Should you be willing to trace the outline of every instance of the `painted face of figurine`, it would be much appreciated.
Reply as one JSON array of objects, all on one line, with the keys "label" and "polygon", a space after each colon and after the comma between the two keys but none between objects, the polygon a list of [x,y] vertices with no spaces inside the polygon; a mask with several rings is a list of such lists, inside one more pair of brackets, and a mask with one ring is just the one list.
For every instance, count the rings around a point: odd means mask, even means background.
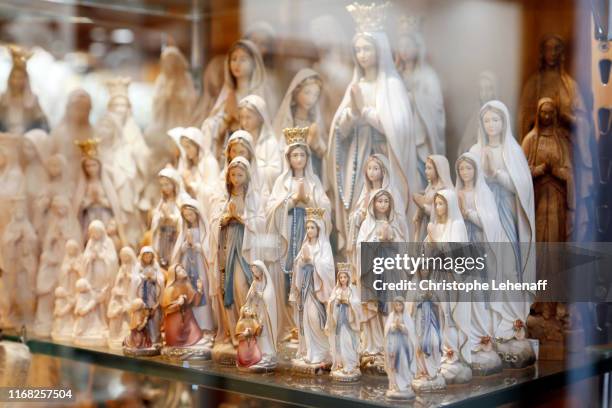
[{"label": "painted face of figurine", "polygon": [[231,144],[229,151],[229,161],[233,160],[236,157],[240,156],[250,161],[251,159],[249,150],[243,143],[239,142],[236,142]]},{"label": "painted face of figurine", "polygon": [[485,131],[487,135],[491,137],[500,135],[502,131],[504,123],[502,117],[496,112],[489,110],[483,115],[482,120],[483,126]]},{"label": "painted face of figurine", "polygon": [[559,65],[561,60],[562,52],[562,43],[558,39],[554,38],[549,38],[545,43],[543,47],[543,55],[544,61],[548,67],[555,67]]},{"label": "painted face of figurine", "polygon": [[369,160],[367,164],[366,173],[366,174],[368,178],[371,182],[377,182],[382,180],[383,178],[383,174],[382,169],[378,162],[375,160]]},{"label": "painted face of figurine", "polygon": [[195,226],[198,220],[198,216],[197,213],[191,208],[186,206],[181,209],[181,213],[183,217],[188,223]]},{"label": "painted face of figurine", "polygon": [[180,143],[183,148],[185,151],[187,158],[192,161],[197,160],[199,153],[199,148],[197,144],[191,140],[185,137],[181,137],[180,139]]},{"label": "painted face of figurine", "polygon": [[152,263],[154,258],[154,254],[150,252],[145,252],[142,256],[142,261],[144,265],[151,265]]},{"label": "painted face of figurine", "polygon": [[132,263],[132,258],[130,254],[130,252],[128,248],[122,248],[119,255],[120,259],[122,265],[127,265]]},{"label": "painted face of figurine", "polygon": [[442,220],[445,220],[447,215],[447,203],[445,199],[440,195],[436,195],[434,200],[434,204],[437,217]]},{"label": "painted face of figurine", "polygon": [[376,48],[375,48],[374,44],[362,36],[357,38],[354,44],[354,49],[355,57],[360,67],[364,70],[366,70],[376,66],[377,62]]},{"label": "painted face of figurine", "polygon": [[232,75],[236,78],[250,78],[251,74],[252,74],[254,65],[253,60],[247,51],[240,47],[236,47],[230,56],[230,70]]},{"label": "painted face of figurine", "polygon": [[110,111],[117,115],[121,123],[125,123],[129,112],[130,107],[129,102],[126,98],[122,97],[116,97],[111,100],[108,108]]},{"label": "painted face of figurine", "polygon": [[175,270],[177,279],[182,280],[186,279],[187,278],[187,274],[183,266],[177,265]]},{"label": "painted face of figurine", "polygon": [[90,228],[89,232],[90,238],[91,239],[95,241],[98,241],[102,239],[104,231],[102,229],[95,227],[94,228]]},{"label": "painted face of figurine", "polygon": [[388,195],[386,194],[381,194],[376,197],[374,205],[374,208],[377,215],[387,215],[389,211],[390,207],[390,200]]},{"label": "painted face of figurine", "polygon": [[262,118],[258,113],[247,107],[242,107],[239,111],[239,117],[240,127],[253,135],[258,135],[263,122]]},{"label": "painted face of figurine", "polygon": [[256,265],[251,265],[251,271],[253,275],[257,280],[261,280],[263,276],[263,273],[260,268]]},{"label": "painted face of figurine", "polygon": [[51,178],[58,178],[62,176],[63,170],[63,164],[61,159],[57,156],[53,156],[48,160],[47,165],[47,169],[49,174]]},{"label": "painted face of figurine", "polygon": [[434,183],[438,181],[438,176],[436,168],[434,163],[431,159],[427,159],[425,165],[425,174],[427,179],[430,183]]},{"label": "painted face of figurine", "polygon": [[22,145],[22,153],[25,160],[29,162],[36,159],[37,155],[35,147],[31,141],[26,139],[24,139]]},{"label": "painted face of figurine", "polygon": [[85,172],[88,178],[96,178],[99,176],[100,172],[100,165],[98,161],[94,159],[87,159],[84,164],[84,166]]},{"label": "painted face of figurine", "polygon": [[347,286],[348,284],[349,278],[348,274],[344,272],[340,272],[338,275],[338,280],[341,286]]},{"label": "painted face of figurine", "polygon": [[403,313],[404,307],[404,303],[400,301],[395,301],[393,305],[393,310],[394,308],[395,313],[399,314]]},{"label": "painted face of figurine", "polygon": [[159,177],[159,182],[161,193],[166,197],[168,197],[176,194],[174,184],[169,178],[165,177]]},{"label": "painted face of figurine", "polygon": [[310,81],[305,83],[298,90],[294,97],[296,104],[306,111],[309,111],[315,106],[319,99],[321,90],[320,86],[318,83]]},{"label": "painted face of figurine", "polygon": [[539,116],[539,124],[546,127],[551,125],[554,123],[556,112],[554,105],[550,103],[546,102],[540,107]]},{"label": "painted face of figurine", "polygon": [[11,72],[9,79],[9,87],[13,93],[22,93],[25,89],[27,78],[26,73],[20,69],[16,69]]},{"label": "painted face of figurine", "polygon": [[246,172],[243,168],[236,166],[237,167],[232,167],[229,172],[229,178],[230,182],[233,187],[241,187],[245,185],[246,185],[247,181],[248,181]]},{"label": "painted face of figurine", "polygon": [[299,146],[293,149],[292,149],[289,155],[290,166],[294,171],[298,170],[302,170],[306,167],[307,161],[307,157],[308,159],[307,153],[303,147]]},{"label": "painted face of figurine", "polygon": [[317,225],[316,223],[312,221],[308,221],[306,224],[306,234],[309,239],[317,239],[319,234],[319,230]]},{"label": "painted face of figurine", "polygon": [[458,166],[459,177],[460,177],[464,184],[466,184],[474,181],[475,169],[473,165],[470,161],[466,160],[461,160]]},{"label": "painted face of figurine", "polygon": [[414,39],[408,35],[404,35],[399,38],[398,45],[398,50],[399,56],[401,60],[406,62],[415,60],[418,55],[418,49]]}]

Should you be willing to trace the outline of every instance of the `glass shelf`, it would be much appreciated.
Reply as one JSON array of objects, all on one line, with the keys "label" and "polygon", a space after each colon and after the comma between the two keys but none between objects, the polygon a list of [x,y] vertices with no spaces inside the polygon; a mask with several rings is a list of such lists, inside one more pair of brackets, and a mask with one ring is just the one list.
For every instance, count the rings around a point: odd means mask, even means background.
[{"label": "glass shelf", "polygon": [[[83,348],[70,344],[35,338],[30,338],[25,341],[32,353],[43,354],[175,381],[292,404],[303,405],[306,401],[309,406],[360,407],[374,407],[407,406],[406,402],[392,402],[385,399],[388,382],[384,376],[364,375],[357,384],[334,384],[327,375],[312,377],[299,376],[290,372],[290,351],[282,350],[277,371],[269,374],[255,374],[238,372],[234,367],[221,366],[209,361],[176,361],[160,357],[126,357],[122,353],[103,348]],[[485,378],[475,378],[467,386],[452,386],[443,392],[418,395],[412,404],[424,407],[445,405],[451,407],[484,406],[495,406],[506,403],[530,401],[533,397],[541,395],[543,388],[549,392],[576,382],[612,371],[612,347],[588,348],[585,354],[576,355],[569,361],[538,361],[535,366],[521,370],[506,370],[500,374]],[[6,340],[19,341],[19,336],[13,332],[3,336]]]}]

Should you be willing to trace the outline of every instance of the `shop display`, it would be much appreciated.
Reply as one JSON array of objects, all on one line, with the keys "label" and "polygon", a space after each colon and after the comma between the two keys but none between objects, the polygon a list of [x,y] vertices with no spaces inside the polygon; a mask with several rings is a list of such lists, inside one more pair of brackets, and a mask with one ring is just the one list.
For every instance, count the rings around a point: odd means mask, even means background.
[{"label": "shop display", "polygon": [[[424,29],[422,17],[404,14],[387,3],[353,4],[342,9],[346,20],[354,22],[355,36],[343,42],[343,27],[335,15],[305,13],[304,32],[283,43],[295,27],[258,21],[214,49],[221,57],[184,47],[185,38],[165,33],[160,48],[143,59],[156,61],[142,76],[118,65],[96,76],[81,71],[58,104],[64,116],[48,119],[37,98],[49,97],[30,84],[33,49],[9,45],[6,87],[0,98],[0,329],[24,330],[28,336],[69,347],[104,349],[121,359],[141,359],[188,366],[195,359],[208,371],[244,375],[247,381],[279,374],[328,387],[339,396],[357,386],[366,397],[394,402],[449,394],[513,369],[531,369],[538,359],[563,358],[571,333],[581,333],[590,320],[567,303],[536,302],[536,292],[500,292],[495,299],[447,290],[426,290],[419,285],[423,280],[453,282],[483,278],[533,283],[542,267],[552,275],[564,265],[534,247],[536,243],[566,243],[588,235],[594,216],[593,125],[587,95],[564,67],[569,40],[549,35],[540,43],[538,71],[522,79],[519,71],[483,71],[485,66],[474,68],[473,78],[460,87],[449,81],[449,68],[440,64],[442,51],[424,45],[440,43],[440,33]],[[420,266],[404,277],[417,288],[412,299],[395,295],[384,302],[370,284],[380,273],[362,264],[368,249],[379,251],[407,242],[424,256],[454,256],[454,242],[487,257],[483,274]],[[459,97],[475,101],[459,109],[452,105]],[[196,78],[205,66],[203,90]],[[146,77],[148,92],[136,93]],[[117,46],[116,62],[127,58]],[[444,62],[453,67],[455,52]]]}]

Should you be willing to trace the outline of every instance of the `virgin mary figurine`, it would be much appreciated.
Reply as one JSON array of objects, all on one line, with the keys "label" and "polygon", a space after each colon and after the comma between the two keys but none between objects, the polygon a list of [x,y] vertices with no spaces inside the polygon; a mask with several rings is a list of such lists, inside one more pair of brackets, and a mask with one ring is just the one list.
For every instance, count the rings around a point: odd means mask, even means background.
[{"label": "virgin mary figurine", "polygon": [[[494,196],[487,184],[478,159],[474,154],[468,152],[463,154],[458,158],[455,166],[457,175],[455,188],[458,196],[459,207],[465,222],[469,241],[477,247],[486,248],[487,252],[482,251],[479,255],[487,255],[485,281],[496,277],[497,272],[503,268],[503,246],[508,244],[501,244],[506,239],[500,219]],[[490,375],[502,370],[502,363],[498,355],[493,349],[493,342],[496,326],[503,311],[503,303],[494,301],[486,296],[475,295],[470,302],[472,310],[470,329],[472,333],[470,337],[472,356],[472,369],[474,375]]]},{"label": "virgin mary figurine", "polygon": [[152,244],[153,248],[159,259],[160,266],[166,269],[170,266],[173,248],[178,237],[181,218],[179,203],[179,197],[184,193],[182,187],[182,180],[179,173],[175,169],[167,167],[161,170],[158,174],[158,179],[160,187],[161,197],[159,202],[153,210],[151,224]]},{"label": "virgin mary figurine", "polygon": [[391,165],[391,175],[400,191],[402,198],[420,190],[420,183],[417,169],[417,157],[413,128],[411,102],[402,80],[396,71],[388,39],[383,30],[385,6],[364,6],[356,3],[347,7],[358,25],[358,31],[353,40],[353,52],[355,63],[353,78],[337,111],[332,123],[328,154],[329,185],[333,186],[334,198],[335,222],[338,235],[338,249],[341,254],[347,250],[348,216],[354,209],[364,182],[359,173],[370,155],[376,153],[387,156]]},{"label": "virgin mary figurine", "polygon": [[254,156],[257,160],[258,168],[263,181],[268,190],[271,190],[277,177],[281,174],[282,162],[281,156],[282,151],[279,147],[279,138],[281,134],[274,133],[269,117],[266,103],[263,98],[257,95],[248,95],[239,102],[238,106],[240,128],[250,133],[253,138],[253,142]]},{"label": "virgin mary figurine", "polygon": [[[119,266],[115,247],[112,239],[108,236],[103,223],[99,220],[95,220],[90,223],[88,230],[88,239],[82,259],[83,264],[82,277],[85,278],[90,286],[90,290],[102,301],[103,310],[107,309],[110,296],[110,291],[116,275]],[[106,314],[103,313],[102,318],[106,324]]]},{"label": "virgin mary figurine", "polygon": [[326,332],[328,333],[331,350],[332,361],[331,374],[332,379],[341,382],[350,382],[357,381],[361,376],[359,357],[359,338],[361,318],[361,305],[360,298],[357,288],[350,281],[350,274],[351,266],[347,263],[338,263],[337,283],[331,294],[327,307],[327,313]]},{"label": "virgin mary figurine", "polygon": [[256,46],[251,41],[242,39],[236,42],[228,52],[224,67],[224,85],[208,117],[202,125],[202,131],[212,142],[214,154],[219,161],[228,135],[239,128],[239,121],[238,102],[247,96],[254,94],[265,98],[265,67],[260,53]]},{"label": "virgin mary figurine", "polygon": [[425,161],[429,155],[434,154],[444,155],[446,151],[445,146],[445,116],[443,95],[439,79],[435,72],[426,60],[426,48],[424,38],[419,26],[420,22],[418,18],[412,17],[402,17],[400,21],[400,31],[398,37],[398,48],[396,58],[397,68],[404,81],[411,100],[415,116],[414,117],[415,136],[419,166],[419,172],[423,183],[427,182],[424,172]]},{"label": "virgin mary figurine", "polygon": [[[381,189],[389,191],[393,197],[395,215],[397,219],[404,219],[404,224],[407,210],[404,198],[400,196],[399,191],[391,179],[390,174],[390,166],[387,158],[380,154],[375,154],[368,158],[363,169],[364,185],[354,210],[349,217],[349,245],[347,249],[347,255],[353,264],[357,266],[357,254],[356,250],[358,234],[361,226],[367,215],[370,201],[375,191]],[[404,233],[405,240],[408,240],[407,229]]]},{"label": "virgin mary figurine", "polygon": [[215,277],[211,292],[217,312],[218,330],[212,359],[226,365],[236,365],[236,349],[239,340],[235,331],[240,315],[240,310],[245,303],[248,290],[253,280],[250,266],[255,259],[260,259],[263,245],[261,241],[264,230],[264,219],[259,192],[255,190],[250,178],[250,164],[244,157],[238,156],[231,161],[227,169],[225,202],[213,220],[211,248],[214,252],[212,258]]},{"label": "virgin mary figurine", "polygon": [[181,264],[186,272],[192,288],[201,293],[192,305],[193,313],[200,329],[204,331],[203,337],[212,345],[214,336],[215,322],[213,316],[213,304],[210,296],[215,280],[212,273],[211,251],[210,247],[211,233],[207,220],[203,217],[201,207],[196,200],[185,197],[180,206],[181,220],[180,232],[174,247],[172,259],[172,264]]},{"label": "virgin mary figurine", "polygon": [[[441,304],[444,314],[443,348],[442,363],[440,367],[440,372],[448,384],[469,382],[472,378],[471,363],[471,304],[461,300],[456,296],[448,293],[443,295],[446,301]],[[454,249],[450,243],[457,243],[468,242],[467,230],[459,207],[456,192],[452,189],[443,189],[435,193],[431,221],[428,225],[425,241],[436,252],[444,256]],[[433,277],[436,281],[447,280],[453,280],[454,276],[449,277],[446,270],[433,270]]]},{"label": "virgin mary figurine", "polygon": [[386,393],[386,397],[393,400],[406,400],[414,398],[415,394],[412,388],[412,382],[416,369],[416,346],[417,342],[415,325],[407,306],[401,297],[395,299],[392,305],[392,310],[386,320],[384,331],[385,369],[389,379],[389,387]]},{"label": "virgin mary figurine", "polygon": [[[535,282],[535,248],[536,236],[533,183],[528,163],[522,150],[513,136],[510,125],[511,119],[507,108],[501,101],[490,101],[484,105],[480,112],[480,121],[479,142],[469,150],[480,160],[487,183],[493,193],[506,239],[512,244],[514,259],[506,259],[500,279],[509,279],[514,282]],[[495,336],[501,340],[497,345],[498,352],[509,353],[509,361],[515,361],[514,367],[530,365],[536,360],[530,343],[524,337],[523,329],[529,313],[534,294],[530,292],[524,292],[521,301],[516,294],[504,298],[504,311],[497,326]]]},{"label": "virgin mary figurine", "polygon": [[[356,271],[352,277],[352,280],[362,293],[371,291],[370,285],[374,278],[363,276],[368,271],[361,264],[361,247],[363,242],[405,242],[407,238],[407,228],[404,216],[398,215],[394,206],[394,198],[388,190],[380,189],[372,192],[372,197],[369,202],[366,218],[361,225],[357,239]],[[383,361],[382,356],[384,344],[383,333],[383,304],[376,300],[376,293],[368,297],[372,299],[362,304],[361,342],[360,353],[362,363],[370,361],[367,365],[376,369],[380,372],[383,371]]]},{"label": "virgin mary figurine", "polygon": [[331,230],[330,214],[331,210],[330,202],[319,179],[312,171],[311,153],[306,140],[307,128],[288,128],[284,130],[286,142],[285,155],[285,166],[282,175],[276,181],[268,202],[266,212],[268,235],[272,241],[269,256],[271,273],[275,278],[275,286],[278,292],[277,303],[280,322],[279,332],[282,339],[293,333],[291,338],[296,339],[295,323],[289,302],[290,282],[295,259],[305,236],[306,207],[325,209],[324,220],[326,224],[326,232]]},{"label": "virgin mary figurine", "polygon": [[304,372],[315,374],[320,367],[329,367],[331,360],[328,337],[325,332],[325,326],[327,318],[326,306],[334,286],[334,262],[332,250],[324,219],[325,210],[321,208],[306,208],[306,235],[295,261],[291,283],[290,301],[294,302],[295,320],[299,329],[299,344],[296,357],[292,362],[293,369],[299,372]]},{"label": "virgin mary figurine", "polygon": [[238,368],[253,372],[268,372],[274,370],[277,365],[277,352],[276,348],[277,332],[276,295],[273,281],[263,261],[257,259],[251,266],[253,280],[244,305],[241,311],[241,319],[237,322],[236,332],[239,342],[237,353],[237,362]]},{"label": "virgin mary figurine", "polygon": [[[308,128],[307,141],[312,153],[313,172],[323,181],[323,172],[322,165],[327,149],[327,129],[324,124],[320,107],[320,102],[323,85],[322,79],[317,72],[309,68],[302,68],[295,76],[289,86],[274,120],[274,129],[275,135],[280,136],[284,128]],[[284,142],[281,138],[279,142]]]},{"label": "virgin mary figurine", "polygon": [[131,293],[130,289],[137,260],[134,250],[130,247],[124,247],[120,250],[119,257],[121,264],[115,278],[106,315],[109,322],[108,347],[112,349],[121,349],[124,338],[129,334],[129,312],[131,297]]},{"label": "virgin mary figurine", "polygon": [[172,358],[189,359],[209,359],[211,351],[211,342],[205,338],[195,318],[193,310],[195,305],[199,304],[203,293],[202,281],[198,279],[195,288],[191,285],[191,280],[182,264],[174,264],[169,268],[167,284],[162,296],[161,305],[163,311],[165,340],[162,354]]},{"label": "virgin mary figurine", "polygon": [[427,180],[427,185],[423,193],[414,193],[412,197],[413,202],[416,204],[417,208],[416,212],[412,220],[413,224],[414,235],[413,239],[417,242],[422,242],[427,233],[426,229],[430,219],[432,208],[434,195],[441,189],[453,187],[450,171],[449,163],[446,157],[441,155],[431,155],[426,159],[424,170],[425,177]]}]

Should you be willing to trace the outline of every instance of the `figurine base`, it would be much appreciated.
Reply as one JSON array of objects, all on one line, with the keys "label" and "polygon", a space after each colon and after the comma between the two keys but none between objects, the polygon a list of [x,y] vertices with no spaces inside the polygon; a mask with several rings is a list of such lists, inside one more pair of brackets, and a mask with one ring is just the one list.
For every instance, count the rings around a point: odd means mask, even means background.
[{"label": "figurine base", "polygon": [[412,388],[417,392],[435,392],[443,390],[446,388],[446,383],[444,377],[439,374],[432,378],[422,378],[414,379],[412,383]]},{"label": "figurine base", "polygon": [[107,344],[107,339],[104,337],[92,337],[80,336],[76,336],[74,339],[74,344],[78,346],[93,347],[99,347],[106,346]]},{"label": "figurine base", "polygon": [[397,390],[388,390],[385,395],[386,398],[390,400],[397,401],[401,401],[410,400],[415,398],[415,392],[411,389],[413,388],[409,388],[401,391]]},{"label": "figurine base", "polygon": [[333,381],[343,383],[354,382],[358,381],[361,377],[361,373],[359,369],[355,369],[349,372],[345,372],[342,370],[336,370],[332,371],[330,375]]},{"label": "figurine base", "polygon": [[108,339],[107,344],[108,347],[112,350],[122,350],[123,348],[123,339]]},{"label": "figurine base", "polygon": [[123,347],[123,351],[124,355],[132,357],[136,357],[153,356],[159,355],[161,347],[160,345],[154,345],[153,347],[147,348],[135,348]]},{"label": "figurine base", "polygon": [[51,339],[54,341],[61,342],[67,342],[72,343],[74,340],[74,336],[71,334],[56,334],[52,333],[51,335]]},{"label": "figurine base", "polygon": [[293,359],[291,362],[291,369],[294,373],[306,375],[311,376],[315,376],[324,374],[325,372],[329,372],[331,368],[331,362],[309,363],[301,359]]},{"label": "figurine base", "polygon": [[231,343],[224,343],[222,344],[217,344],[213,347],[211,355],[213,362],[223,365],[232,366],[236,366],[237,356],[237,351]]},{"label": "figurine base", "polygon": [[464,384],[469,382],[472,378],[472,371],[470,367],[460,361],[456,361],[453,363],[442,363],[440,370],[440,374],[444,377],[446,384]]},{"label": "figurine base", "polygon": [[365,374],[377,375],[386,376],[387,374],[384,367],[384,356],[381,354],[369,354],[361,356],[360,361],[360,365],[361,371]]},{"label": "figurine base", "polygon": [[493,375],[499,373],[503,371],[503,365],[501,360],[498,354],[492,350],[487,351],[479,351],[472,354],[472,362],[471,367],[473,376],[488,376]]},{"label": "figurine base", "polygon": [[502,362],[504,368],[512,368],[510,369],[524,368],[534,364],[536,360],[534,351],[529,341],[525,339],[520,340],[514,339],[497,343],[497,352]]},{"label": "figurine base", "polygon": [[197,345],[186,347],[174,347],[166,346],[162,348],[161,353],[164,356],[171,359],[184,360],[211,360],[212,352],[210,347],[205,345]]},{"label": "figurine base", "polygon": [[261,374],[270,373],[276,370],[277,364],[275,363],[271,363],[266,365],[261,365],[257,364],[247,367],[237,366],[238,371],[241,372],[256,373]]}]

